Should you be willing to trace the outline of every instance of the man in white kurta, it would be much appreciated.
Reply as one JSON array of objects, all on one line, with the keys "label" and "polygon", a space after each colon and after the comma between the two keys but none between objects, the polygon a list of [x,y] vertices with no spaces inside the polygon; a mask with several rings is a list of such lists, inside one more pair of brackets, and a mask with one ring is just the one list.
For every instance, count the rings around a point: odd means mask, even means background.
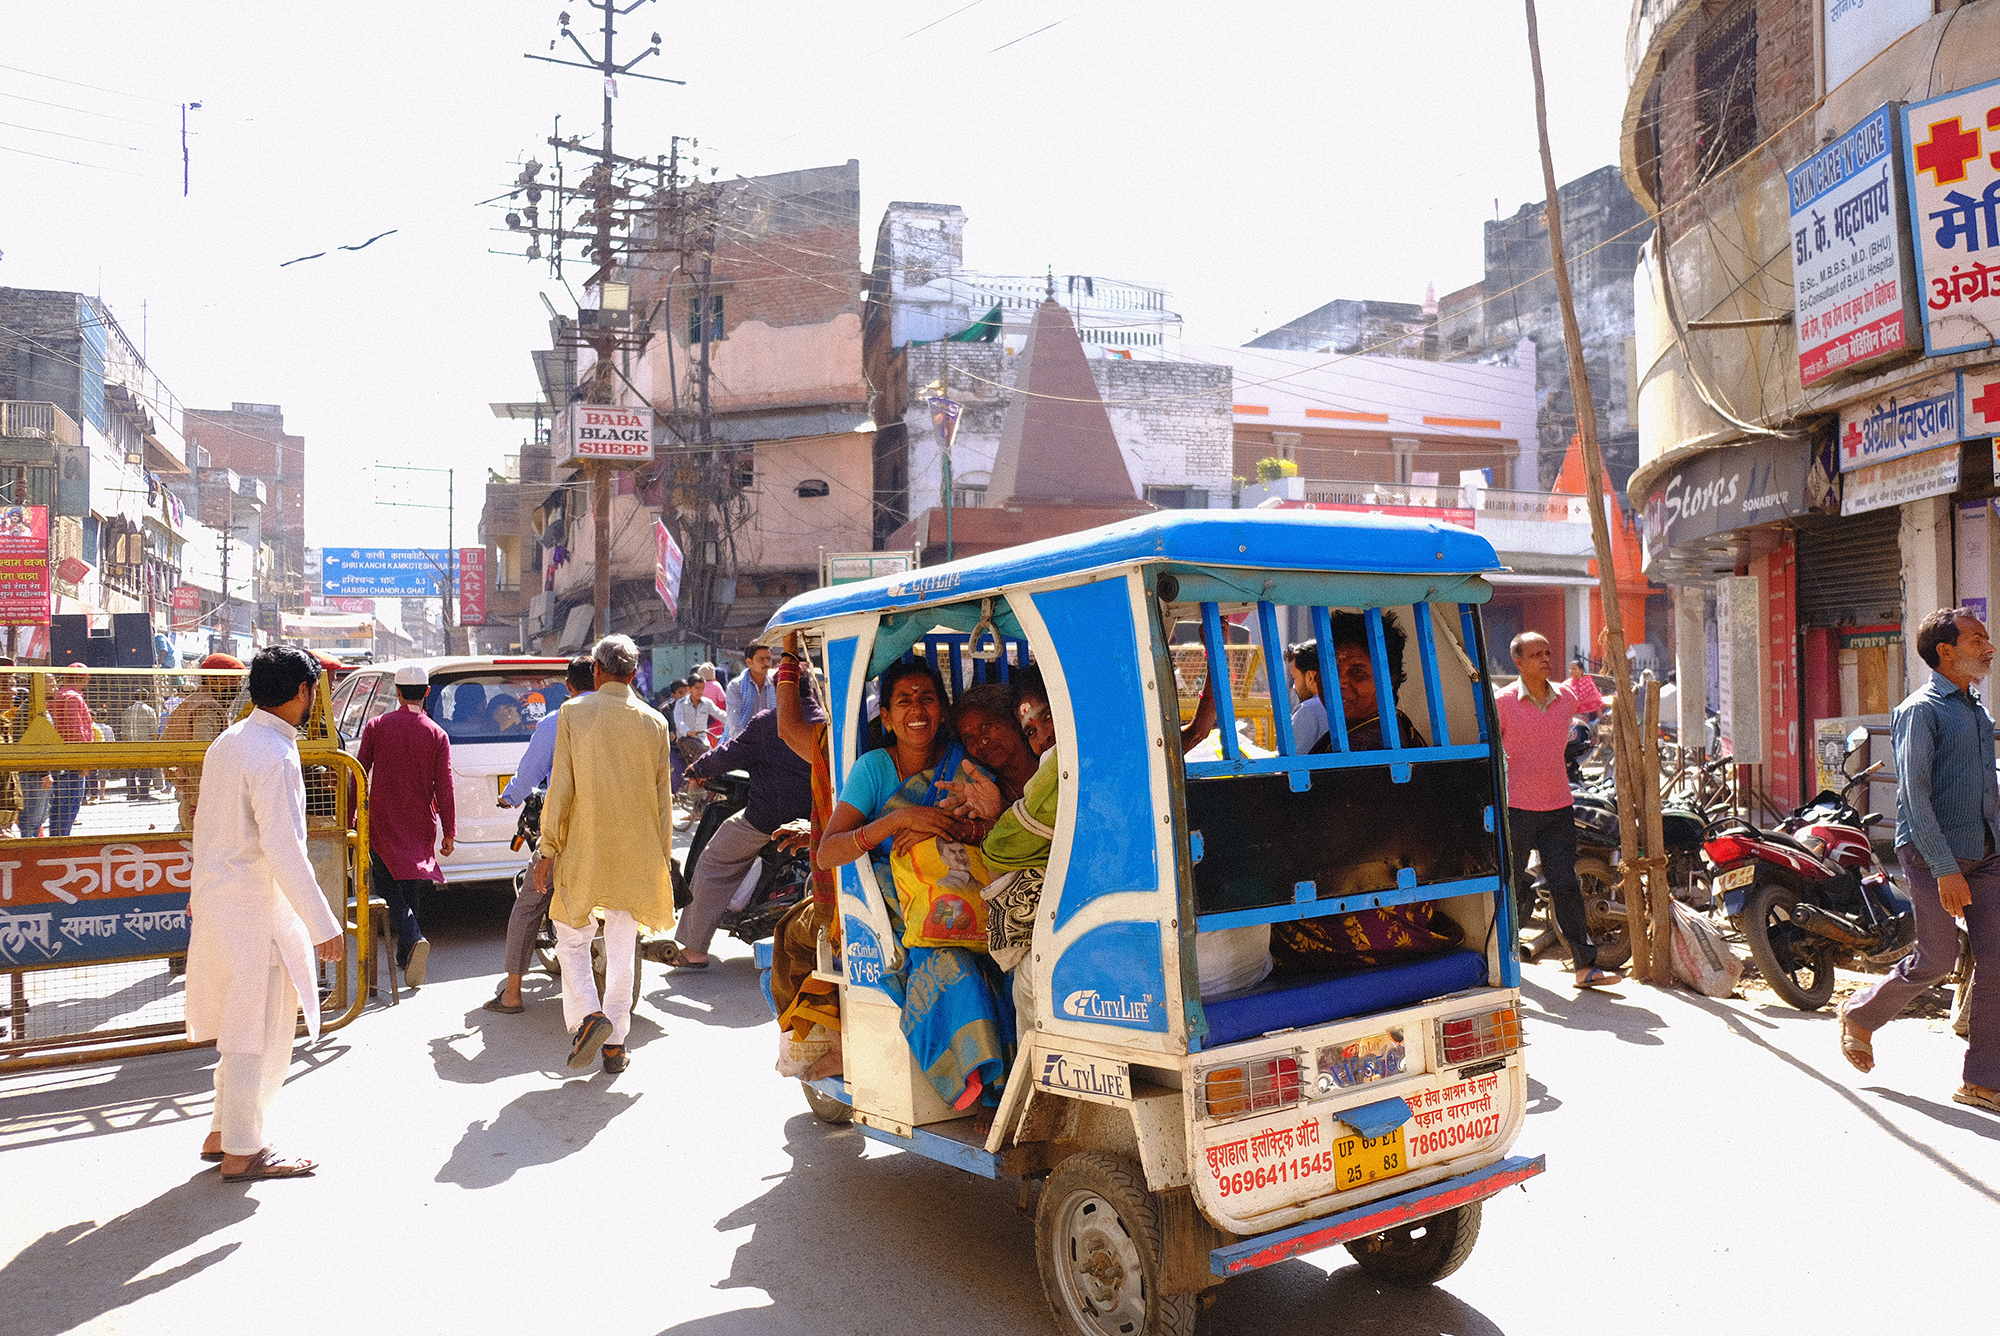
[{"label": "man in white kurta", "polygon": [[220,1055],[216,1070],[214,1117],[202,1158],[220,1161],[224,1177],[234,1180],[305,1176],[315,1167],[310,1160],[282,1159],[264,1142],[263,1118],[288,1069],[301,998],[309,1035],[318,1038],[319,1014],[314,958],[337,960],[343,947],[341,931],[314,876],[307,853],[304,786],[295,733],[312,702],[320,665],[294,646],[273,646],[258,652],[249,669],[249,692],[256,709],[217,737],[205,752],[194,828],[186,1007],[187,1034],[193,1042],[215,1041]]}]

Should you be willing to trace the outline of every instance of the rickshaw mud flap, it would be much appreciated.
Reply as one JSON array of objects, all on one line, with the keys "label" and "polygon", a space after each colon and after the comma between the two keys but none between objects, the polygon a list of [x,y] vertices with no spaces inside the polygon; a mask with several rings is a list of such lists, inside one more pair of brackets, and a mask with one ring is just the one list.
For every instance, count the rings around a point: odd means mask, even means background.
[{"label": "rickshaw mud flap", "polygon": [[1485,1199],[1545,1171],[1547,1156],[1508,1158],[1479,1171],[1361,1206],[1352,1210],[1286,1227],[1210,1251],[1210,1268],[1214,1275],[1228,1278]]}]

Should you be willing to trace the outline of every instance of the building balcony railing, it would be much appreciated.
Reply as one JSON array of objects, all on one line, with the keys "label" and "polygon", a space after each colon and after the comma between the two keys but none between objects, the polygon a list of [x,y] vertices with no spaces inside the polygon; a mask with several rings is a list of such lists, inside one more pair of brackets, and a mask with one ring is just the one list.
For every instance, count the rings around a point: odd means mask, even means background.
[{"label": "building balcony railing", "polygon": [[1334,504],[1472,511],[1475,515],[1497,520],[1517,520],[1589,524],[1589,516],[1585,498],[1577,496],[1487,488],[1374,483],[1345,480],[1304,479],[1303,488],[1305,501]]},{"label": "building balcony railing", "polygon": [[0,438],[42,440],[75,447],[81,444],[80,430],[76,422],[54,403],[26,401],[0,401]]}]

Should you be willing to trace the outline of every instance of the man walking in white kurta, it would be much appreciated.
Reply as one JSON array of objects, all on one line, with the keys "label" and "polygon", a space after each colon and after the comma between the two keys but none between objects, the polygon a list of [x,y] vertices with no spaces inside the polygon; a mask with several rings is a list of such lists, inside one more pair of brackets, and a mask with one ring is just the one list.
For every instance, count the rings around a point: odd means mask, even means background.
[{"label": "man walking in white kurta", "polygon": [[307,853],[304,788],[295,732],[310,708],[320,669],[318,662],[294,646],[261,649],[250,665],[248,689],[255,709],[208,745],[201,771],[201,801],[195,815],[185,1022],[190,1041],[215,1041],[220,1056],[216,1067],[214,1116],[201,1158],[220,1162],[224,1178],[235,1181],[306,1176],[316,1167],[311,1160],[280,1158],[264,1140],[263,1119],[288,1070],[301,999],[310,1038],[319,1037],[319,1013],[314,959],[337,961],[343,948],[341,932],[314,875]]}]

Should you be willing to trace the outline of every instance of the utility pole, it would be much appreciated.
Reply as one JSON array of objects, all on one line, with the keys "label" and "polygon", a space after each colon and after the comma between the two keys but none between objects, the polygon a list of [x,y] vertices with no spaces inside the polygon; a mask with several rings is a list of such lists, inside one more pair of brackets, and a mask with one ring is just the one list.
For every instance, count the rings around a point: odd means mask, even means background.
[{"label": "utility pole", "polygon": [[[618,80],[641,61],[660,52],[661,34],[653,32],[650,47],[622,66],[615,57],[616,20],[651,0],[633,0],[621,6],[614,0],[587,0],[591,7],[602,12],[602,55],[596,58],[570,28],[568,12],[559,15],[560,35],[569,39],[587,64],[530,54],[526,58],[596,71],[603,79],[600,146],[593,153],[599,160],[580,193],[590,195],[590,209],[583,219],[592,223],[591,256],[596,265],[591,281],[598,288],[601,313],[620,249],[612,234],[620,222],[621,197],[630,192],[618,181],[617,167],[645,165],[615,155],[613,106]],[[609,510],[611,503],[611,465],[599,460],[587,463],[593,524],[593,636],[609,633],[611,566]],[[612,324],[600,319],[585,340],[597,359],[586,401],[609,405],[614,399],[613,375],[621,341]],[[571,235],[559,227],[553,230],[555,255]],[[587,152],[576,140],[552,141],[553,146]],[[678,84],[685,82],[648,75],[631,76]],[[523,184],[533,178],[524,172]]]},{"label": "utility pole", "polygon": [[[231,554],[235,536],[243,528],[234,521],[233,512],[227,523],[215,529],[220,537],[220,564],[221,604],[219,615],[226,639],[232,642],[235,632],[233,612],[231,608],[230,577]],[[216,644],[215,631],[211,630],[211,652],[229,652],[230,646]],[[235,503],[233,494],[229,499],[232,511]]]},{"label": "utility pole", "polygon": [[[1650,797],[1642,791],[1644,757],[1658,758],[1653,735],[1641,735],[1634,703],[1611,539],[1605,509],[1603,465],[1596,430],[1595,411],[1566,262],[1558,185],[1548,136],[1546,97],[1534,0],[1525,0],[1540,155],[1543,169],[1552,270],[1562,316],[1573,404],[1587,480],[1586,489],[1608,638],[1606,657],[1616,687],[1613,708],[1617,755],[1616,775],[1628,924],[1634,975],[1642,982],[1671,983],[1670,945],[1662,934],[1649,940],[1648,930],[1654,917],[1667,927],[1662,851],[1657,840],[1650,844],[1651,858],[1639,858],[1638,843],[1642,826],[1657,829],[1658,789],[1654,783]],[[1660,902],[1656,915],[1647,916],[1641,873]]]}]

